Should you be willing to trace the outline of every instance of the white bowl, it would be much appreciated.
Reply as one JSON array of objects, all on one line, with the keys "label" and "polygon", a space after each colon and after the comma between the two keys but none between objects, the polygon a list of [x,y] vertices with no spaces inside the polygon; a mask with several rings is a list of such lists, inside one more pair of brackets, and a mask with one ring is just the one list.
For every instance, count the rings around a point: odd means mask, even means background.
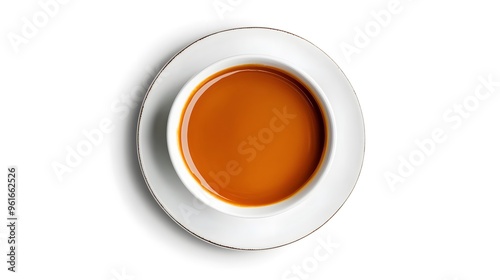
[{"label": "white bowl", "polygon": [[[223,213],[235,216],[249,218],[255,218],[271,216],[286,211],[304,201],[320,182],[331,163],[334,144],[335,129],[332,109],[323,91],[312,78],[289,62],[274,57],[259,55],[241,55],[231,57],[215,62],[201,71],[189,80],[181,89],[174,101],[169,114],[166,133],[168,149],[174,169],[185,186],[194,196],[207,205]],[[227,68],[247,64],[271,66],[282,70],[297,78],[308,87],[322,111],[325,124],[325,148],[323,156],[318,168],[313,177],[297,193],[286,199],[270,205],[252,207],[248,206],[240,206],[226,202],[210,193],[195,179],[185,163],[178,134],[181,130],[181,119],[186,106],[195,89],[210,76]]]}]

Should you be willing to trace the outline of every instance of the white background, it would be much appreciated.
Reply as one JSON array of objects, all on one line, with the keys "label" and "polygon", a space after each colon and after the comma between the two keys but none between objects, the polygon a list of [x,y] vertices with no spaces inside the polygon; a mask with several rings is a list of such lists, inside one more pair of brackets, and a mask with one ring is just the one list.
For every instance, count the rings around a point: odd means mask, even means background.
[{"label": "white background", "polygon": [[[5,261],[0,265],[0,279],[285,279],[410,279],[444,280],[500,279],[500,247],[500,86],[486,99],[474,103],[473,95],[481,76],[500,81],[500,5],[494,0],[457,1],[402,0],[383,26],[373,25],[374,15],[388,9],[389,0],[364,1],[266,1],[262,0],[94,1],[71,0],[57,6],[43,27],[43,10],[38,1],[0,1],[0,72],[1,116],[0,160],[5,178],[9,164],[18,166],[18,273],[8,272]],[[188,43],[208,33],[239,26],[267,26],[286,30],[306,38],[321,48],[338,63],[352,83],[363,109],[367,134],[365,162],[357,186],[345,205],[332,220],[315,233],[300,241],[282,248],[258,252],[229,251],[200,241],[172,222],[151,197],[141,176],[135,152],[135,131],[139,106],[146,88],[159,68]],[[64,164],[68,147],[74,149],[85,137],[82,131],[95,129],[107,118],[114,126],[81,162],[59,180],[52,166],[55,161]],[[419,149],[414,141],[430,137],[434,129],[442,129],[447,140],[435,147],[404,180],[391,188],[384,176],[389,171],[397,176],[401,158],[407,159]],[[466,99],[473,108],[461,122],[444,120],[443,114]],[[320,262],[313,259],[321,240],[332,240],[340,245]],[[11,42],[12,36],[22,36],[23,27],[37,15],[39,27],[17,45]],[[2,218],[0,233],[1,261],[6,259],[7,220]],[[0,194],[1,217],[7,216],[6,180]],[[341,47],[345,43],[357,48],[356,53],[346,57]],[[359,30],[371,29],[369,41],[361,42]],[[291,273],[293,266],[308,270],[301,275]],[[112,110],[120,105],[123,111]]]}]

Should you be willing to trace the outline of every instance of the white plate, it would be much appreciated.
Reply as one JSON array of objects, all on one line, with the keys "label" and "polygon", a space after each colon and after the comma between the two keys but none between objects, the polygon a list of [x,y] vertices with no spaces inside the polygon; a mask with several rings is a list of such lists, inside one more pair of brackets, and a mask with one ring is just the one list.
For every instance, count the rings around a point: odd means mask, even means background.
[{"label": "white plate", "polygon": [[[363,119],[357,98],[349,82],[337,65],[321,50],[306,40],[290,33],[268,28],[238,28],[215,33],[196,41],[181,51],[163,67],[148,91],[140,111],[137,133],[137,143],[139,162],[146,182],[153,196],[165,212],[182,227],[192,234],[210,243],[228,248],[252,250],[259,249],[267,249],[288,244],[306,236],[320,227],[332,217],[344,203],[353,189],[359,175],[363,161],[365,140]],[[248,54],[267,55],[290,61],[311,76],[324,91],[334,112],[334,120],[337,132],[331,168],[322,181],[304,202],[285,212],[277,215],[263,218],[243,218],[221,213],[199,202],[194,197],[181,182],[174,170],[169,157],[165,136],[168,113],[175,97],[185,83],[194,75],[212,63],[231,56]]]}]

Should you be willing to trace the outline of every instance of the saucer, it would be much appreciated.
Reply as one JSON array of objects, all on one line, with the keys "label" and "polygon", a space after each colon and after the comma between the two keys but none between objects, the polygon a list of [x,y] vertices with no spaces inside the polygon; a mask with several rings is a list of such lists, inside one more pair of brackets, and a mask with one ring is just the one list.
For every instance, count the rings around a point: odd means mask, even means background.
[{"label": "saucer", "polygon": [[[144,99],[139,116],[137,132],[137,149],[139,161],[145,181],[153,196],[165,212],[178,224],[188,232],[203,240],[218,246],[235,249],[248,250],[268,249],[285,245],[302,238],[318,229],[336,213],[346,200],[355,186],[363,161],[365,140],[363,119],[357,98],[349,82],[337,65],[321,50],[306,40],[288,32],[267,28],[250,27],[226,30],[209,35],[194,42],[175,55],[162,69],[153,82]],[[165,138],[168,115],[174,99],[185,83],[201,70],[218,61],[233,56],[250,54],[275,57],[292,63],[307,73],[323,90],[333,111],[333,120],[336,128],[334,137],[333,160],[322,180],[303,202],[284,212],[271,216],[256,218],[245,218],[222,213],[204,204],[195,198],[182,183],[174,170],[169,155]]]}]

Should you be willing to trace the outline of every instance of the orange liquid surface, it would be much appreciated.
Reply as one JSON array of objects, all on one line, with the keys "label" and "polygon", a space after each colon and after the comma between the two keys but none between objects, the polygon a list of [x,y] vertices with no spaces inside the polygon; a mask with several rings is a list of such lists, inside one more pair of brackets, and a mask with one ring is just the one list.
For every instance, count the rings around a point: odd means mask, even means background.
[{"label": "orange liquid surface", "polygon": [[307,88],[289,75],[280,70],[260,65],[244,65],[227,69],[216,74],[204,81],[194,92],[183,113],[179,139],[185,162],[193,175],[204,188],[220,199],[240,206],[260,206],[272,204],[283,200],[298,192],[314,174],[322,158],[325,146],[325,127],[322,112]]}]

